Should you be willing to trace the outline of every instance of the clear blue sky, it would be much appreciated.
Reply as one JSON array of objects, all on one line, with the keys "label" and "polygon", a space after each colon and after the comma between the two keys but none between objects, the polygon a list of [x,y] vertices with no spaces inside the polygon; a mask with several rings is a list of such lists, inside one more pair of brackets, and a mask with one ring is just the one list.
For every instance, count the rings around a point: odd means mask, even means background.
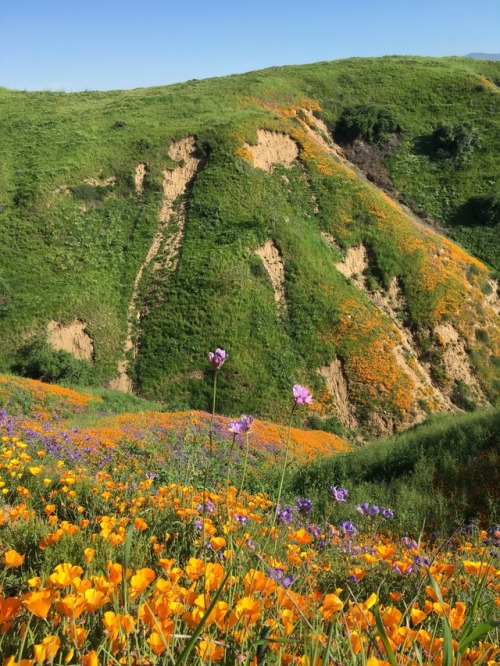
[{"label": "clear blue sky", "polygon": [[467,54],[471,52],[500,53],[500,0],[232,0],[134,0],[0,0],[0,87],[33,90],[96,90],[144,87],[243,72],[275,65],[298,64],[352,57],[404,54],[438,56]]}]

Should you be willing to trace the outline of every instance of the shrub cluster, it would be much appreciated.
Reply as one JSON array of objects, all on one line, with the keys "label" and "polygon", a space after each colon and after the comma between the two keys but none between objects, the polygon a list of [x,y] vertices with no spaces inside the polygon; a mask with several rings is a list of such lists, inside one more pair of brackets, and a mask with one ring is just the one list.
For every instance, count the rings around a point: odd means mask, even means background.
[{"label": "shrub cluster", "polygon": [[356,139],[360,138],[371,144],[385,144],[392,135],[402,132],[402,128],[392,112],[388,109],[365,104],[348,106],[343,112],[335,128],[335,133],[339,141],[344,142],[352,142]]}]

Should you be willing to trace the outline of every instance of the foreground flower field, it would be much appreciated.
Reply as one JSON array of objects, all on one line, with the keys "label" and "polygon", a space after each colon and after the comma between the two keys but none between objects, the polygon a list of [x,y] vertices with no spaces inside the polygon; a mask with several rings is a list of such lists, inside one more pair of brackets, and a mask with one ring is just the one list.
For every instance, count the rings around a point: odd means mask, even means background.
[{"label": "foreground flower field", "polygon": [[[255,425],[246,417],[239,421],[219,420],[210,431],[210,418],[200,415],[197,433],[172,427],[170,440],[164,438],[155,463],[152,423],[166,433],[169,414],[115,417],[130,436],[113,439],[110,432],[68,431],[69,415],[83,408],[82,398],[66,393],[67,413],[53,407],[37,417],[2,414],[0,538],[0,651],[4,665],[65,664],[75,665],[232,664],[392,664],[496,664],[499,653],[500,580],[498,527],[482,531],[472,525],[450,536],[398,534],[390,529],[394,508],[374,506],[370,501],[356,507],[357,521],[346,520],[343,511],[349,503],[349,489],[337,486],[336,479],[324,479],[331,498],[327,514],[319,516],[308,497],[280,498],[281,488],[265,488],[265,468],[270,454],[277,464],[296,461],[284,428],[267,458],[249,452],[245,428]],[[295,409],[307,409],[309,396],[300,386],[294,389]],[[241,487],[251,474],[262,483],[263,492],[249,493]],[[175,458],[166,449],[169,443],[180,454]],[[189,467],[192,458],[200,468]]]}]

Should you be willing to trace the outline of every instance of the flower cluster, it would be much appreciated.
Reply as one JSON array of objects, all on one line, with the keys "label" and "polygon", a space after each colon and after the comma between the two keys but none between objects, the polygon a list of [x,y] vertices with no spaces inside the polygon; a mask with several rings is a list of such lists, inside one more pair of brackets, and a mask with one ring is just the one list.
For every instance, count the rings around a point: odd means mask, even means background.
[{"label": "flower cluster", "polygon": [[366,502],[356,506],[355,510],[362,515],[375,516],[379,515],[386,520],[390,520],[394,518],[394,513],[390,508],[380,507],[380,509],[377,505]]},{"label": "flower cluster", "polygon": [[249,431],[253,425],[254,419],[252,416],[242,415],[240,419],[231,421],[228,427],[229,432],[236,434],[241,434]]},{"label": "flower cluster", "polygon": [[313,402],[312,396],[309,390],[305,387],[296,383],[293,387],[293,394],[294,400],[296,405],[312,404]]},{"label": "flower cluster", "polygon": [[330,487],[330,493],[335,501],[339,502],[340,503],[345,503],[347,500],[348,494],[348,490],[347,490],[334,485]]}]

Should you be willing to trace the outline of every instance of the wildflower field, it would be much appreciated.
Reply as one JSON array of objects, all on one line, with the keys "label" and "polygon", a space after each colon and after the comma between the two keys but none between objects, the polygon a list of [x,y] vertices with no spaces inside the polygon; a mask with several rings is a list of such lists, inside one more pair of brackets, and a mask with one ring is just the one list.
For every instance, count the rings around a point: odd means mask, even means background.
[{"label": "wildflower field", "polygon": [[[265,664],[339,665],[498,664],[500,603],[499,527],[471,522],[459,529],[410,533],[401,530],[397,506],[383,506],[368,495],[363,503],[352,501],[361,491],[345,487],[326,473],[320,477],[326,499],[320,507],[308,494],[292,495],[288,481],[305,463],[351,456],[349,444],[333,435],[291,427],[314,403],[308,388],[296,384],[290,391],[289,425],[274,426],[245,415],[235,421],[215,416],[217,397],[214,389],[214,413],[144,413],[113,415],[99,413],[102,398],[38,382],[5,377],[1,378],[0,519],[0,652],[4,666],[44,664],[98,665]],[[223,349],[210,355],[214,378],[225,371]]]}]

